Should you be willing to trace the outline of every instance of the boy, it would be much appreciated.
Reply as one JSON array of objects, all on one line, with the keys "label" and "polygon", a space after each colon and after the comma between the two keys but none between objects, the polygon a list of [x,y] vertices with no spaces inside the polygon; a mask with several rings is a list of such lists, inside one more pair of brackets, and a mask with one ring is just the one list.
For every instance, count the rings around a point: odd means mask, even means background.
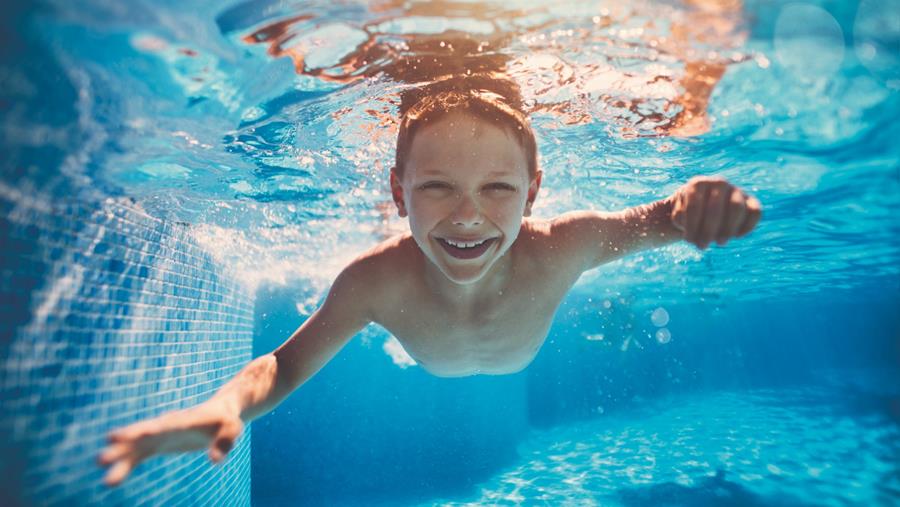
[{"label": "boy", "polygon": [[143,460],[160,453],[208,448],[212,462],[222,462],[247,422],[269,411],[328,362],[359,331],[373,321],[391,332],[421,367],[438,376],[515,373],[526,367],[539,351],[561,300],[583,272],[635,251],[684,239],[704,249],[715,240],[720,245],[753,229],[760,216],[760,203],[720,178],[694,178],[669,198],[614,214],[588,211],[570,212],[550,220],[529,219],[541,182],[533,131],[515,104],[517,98],[478,78],[445,81],[416,96],[404,97],[395,166],[390,172],[392,195],[400,216],[409,218],[410,233],[386,240],[357,258],[338,275],[321,307],[278,349],[251,362],[208,401],[189,409],[172,412],[111,432],[109,446],[99,455],[101,464],[110,466],[104,482],[116,486]]}]

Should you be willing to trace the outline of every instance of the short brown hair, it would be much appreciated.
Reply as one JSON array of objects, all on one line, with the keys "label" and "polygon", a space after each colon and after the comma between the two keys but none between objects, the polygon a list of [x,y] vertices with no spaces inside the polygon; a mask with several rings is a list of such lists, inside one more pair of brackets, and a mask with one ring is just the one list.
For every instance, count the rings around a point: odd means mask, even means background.
[{"label": "short brown hair", "polygon": [[399,175],[403,175],[406,161],[414,135],[421,126],[432,122],[452,112],[464,112],[502,128],[512,134],[526,152],[527,167],[529,178],[534,178],[537,171],[537,153],[535,137],[526,115],[522,111],[521,96],[515,83],[494,73],[486,73],[475,75],[452,77],[436,81],[425,86],[409,89],[402,94],[400,109],[401,117],[397,141],[395,169]]}]

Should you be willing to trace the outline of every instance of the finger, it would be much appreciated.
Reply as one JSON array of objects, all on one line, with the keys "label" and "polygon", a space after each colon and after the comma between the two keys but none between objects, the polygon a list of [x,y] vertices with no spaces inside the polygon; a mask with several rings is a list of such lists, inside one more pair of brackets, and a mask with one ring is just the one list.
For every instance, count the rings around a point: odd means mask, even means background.
[{"label": "finger", "polygon": [[214,463],[218,463],[222,462],[233,447],[235,440],[228,438],[218,438],[211,447],[208,454],[210,458]]},{"label": "finger", "polygon": [[209,456],[212,461],[216,463],[221,462],[233,447],[234,441],[226,438],[219,438],[211,445],[209,452]]},{"label": "finger", "polygon": [[213,441],[209,454],[211,460],[217,463],[223,460],[233,447],[243,428],[243,424],[240,421],[223,425]]},{"label": "finger", "polygon": [[127,453],[130,448],[130,446],[122,444],[117,444],[105,448],[98,456],[98,463],[105,466],[109,465],[118,460]]},{"label": "finger", "polygon": [[227,455],[227,452],[224,452],[217,447],[213,445],[208,452],[208,456],[211,461],[215,464],[219,464],[219,463],[223,462]]},{"label": "finger", "polygon": [[715,238],[718,233],[722,223],[725,210],[726,199],[730,198],[730,187],[720,184],[716,184],[711,186],[708,194],[706,207],[703,218],[702,225],[698,240],[701,248],[706,249]]},{"label": "finger", "polygon": [[745,235],[752,231],[758,222],[761,216],[761,204],[756,198],[750,197],[747,201],[746,212],[746,216],[744,221],[737,234],[737,238]]},{"label": "finger", "polygon": [[145,422],[139,422],[111,431],[107,434],[107,438],[110,443],[114,443],[137,439],[143,434],[146,427]]},{"label": "finger", "polygon": [[107,435],[107,440],[110,444],[120,442],[124,439],[124,429],[117,429],[119,430],[110,431]]},{"label": "finger", "polygon": [[105,477],[103,482],[108,486],[113,487],[119,485],[130,473],[136,464],[134,458],[128,457],[117,462],[113,465]]},{"label": "finger", "polygon": [[685,239],[692,243],[697,244],[700,228],[702,226],[703,214],[706,204],[708,187],[705,185],[693,185],[687,192],[686,198]]},{"label": "finger", "polygon": [[675,199],[671,216],[671,220],[674,227],[684,233],[685,227],[685,222],[686,218],[682,194],[679,193]]},{"label": "finger", "polygon": [[731,195],[728,206],[728,210],[719,235],[718,243],[723,246],[730,238],[736,236],[739,229],[743,223],[746,216],[746,196],[739,190],[734,190]]}]

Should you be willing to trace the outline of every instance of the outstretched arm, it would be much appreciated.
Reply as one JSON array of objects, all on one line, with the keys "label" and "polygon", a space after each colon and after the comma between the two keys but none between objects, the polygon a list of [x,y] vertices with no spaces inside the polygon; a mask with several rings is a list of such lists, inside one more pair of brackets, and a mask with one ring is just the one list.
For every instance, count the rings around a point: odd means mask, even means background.
[{"label": "outstretched arm", "polygon": [[358,332],[371,321],[368,303],[372,300],[363,292],[372,285],[365,283],[363,267],[355,264],[344,269],[334,282],[325,301],[285,342],[274,351],[251,362],[237,377],[220,389],[210,401],[217,400],[231,407],[246,422],[270,411],[292,392],[314,375]]},{"label": "outstretched arm", "polygon": [[365,292],[372,285],[366,281],[367,270],[357,262],[349,266],[338,276],[322,306],[283,344],[273,352],[254,359],[207,401],[187,409],[174,411],[115,430],[109,434],[109,444],[99,455],[99,464],[110,467],[104,481],[112,487],[121,483],[140,462],[158,454],[209,449],[209,457],[214,462],[222,461],[242,432],[245,423],[268,412],[325,365],[349,340],[370,321],[369,300]]},{"label": "outstretched arm", "polygon": [[637,251],[660,246],[683,239],[704,250],[714,241],[723,246],[730,238],[744,236],[754,228],[761,215],[761,206],[758,200],[720,177],[695,177],[666,199],[618,212],[577,211],[564,214],[551,221],[551,235],[566,257],[580,264],[581,271],[585,271]]}]

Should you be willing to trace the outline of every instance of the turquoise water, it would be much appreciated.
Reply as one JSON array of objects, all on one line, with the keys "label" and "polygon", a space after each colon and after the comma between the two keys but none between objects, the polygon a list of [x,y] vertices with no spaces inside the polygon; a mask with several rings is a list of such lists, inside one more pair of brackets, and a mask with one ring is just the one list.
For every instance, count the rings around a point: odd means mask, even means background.
[{"label": "turquoise water", "polygon": [[463,500],[440,502],[444,505],[544,504],[551,505],[800,505],[889,504],[896,501],[896,428],[886,427],[877,415],[850,408],[855,417],[846,417],[846,408],[832,402],[847,394],[835,386],[828,388],[759,389],[663,399],[632,410],[593,421],[562,426],[533,435],[520,446],[521,462],[504,470],[481,485],[478,494]]},{"label": "turquoise water", "polygon": [[[3,195],[15,204],[37,195],[39,201],[123,199],[153,219],[183,227],[186,235],[255,299],[253,355],[269,352],[310,314],[341,267],[370,245],[407,228],[392,210],[387,173],[392,164],[398,93],[429,74],[429,59],[452,68],[502,68],[520,84],[538,139],[544,184],[533,214],[543,218],[574,209],[616,210],[666,197],[694,174],[720,174],[760,198],[764,217],[751,236],[702,253],[684,243],[634,255],[585,274],[560,310],[546,346],[528,371],[507,378],[437,379],[426,376],[382,329],[370,327],[328,367],[270,416],[253,423],[252,482],[254,505],[895,505],[900,499],[900,381],[900,221],[895,212],[900,204],[900,3],[893,1],[775,3],[756,1],[706,8],[675,2],[405,2],[48,2],[5,8],[2,59]],[[723,76],[708,90],[707,125],[690,137],[675,135],[689,67],[688,62],[721,67]]]},{"label": "turquoise water", "polygon": [[[708,109],[714,126],[707,135],[682,139],[652,135],[678,108],[665,109],[676,90],[684,59],[653,48],[650,43],[668,36],[668,20],[685,8],[637,2],[632,9],[574,3],[549,8],[523,2],[503,7],[463,3],[445,17],[417,13],[414,1],[406,12],[401,4],[246,3],[227,7],[212,3],[187,9],[179,2],[114,7],[101,2],[73,5],[61,2],[30,19],[30,34],[60,61],[51,74],[66,76],[73,88],[50,98],[78,111],[82,137],[55,139],[61,150],[82,149],[81,160],[71,162],[69,171],[105,192],[135,197],[152,214],[197,225],[197,234],[252,281],[310,277],[304,266],[318,265],[325,279],[376,238],[406,227],[390,210],[386,171],[392,165],[396,93],[404,86],[384,76],[408,39],[465,28],[494,43],[531,103],[546,179],[535,213],[542,217],[581,207],[615,210],[666,196],[694,174],[721,174],[757,195],[766,204],[766,219],[752,239],[701,255],[685,245],[634,257],[595,273],[636,289],[666,285],[672,298],[702,292],[744,297],[855,288],[875,280],[897,280],[897,222],[889,212],[898,201],[894,114],[897,110],[896,27],[881,2],[809,8],[827,25],[822,34],[792,33],[785,27],[796,14],[765,3],[751,3],[734,19],[735,30],[691,49],[697,53],[712,47],[728,69],[713,91]],[[294,59],[268,55],[275,42],[248,43],[245,39],[270,25],[306,15],[311,19],[283,23],[282,46],[303,55],[306,74],[298,74]],[[32,146],[53,133],[34,129],[41,121],[16,107],[9,120],[10,139]],[[15,91],[16,74],[8,76],[14,98],[30,97],[36,108],[54,109],[36,89]],[[359,43],[392,49],[370,50],[349,72],[341,59],[355,56]],[[709,283],[709,262],[729,276]],[[316,77],[330,73],[343,76],[346,83]]]}]

